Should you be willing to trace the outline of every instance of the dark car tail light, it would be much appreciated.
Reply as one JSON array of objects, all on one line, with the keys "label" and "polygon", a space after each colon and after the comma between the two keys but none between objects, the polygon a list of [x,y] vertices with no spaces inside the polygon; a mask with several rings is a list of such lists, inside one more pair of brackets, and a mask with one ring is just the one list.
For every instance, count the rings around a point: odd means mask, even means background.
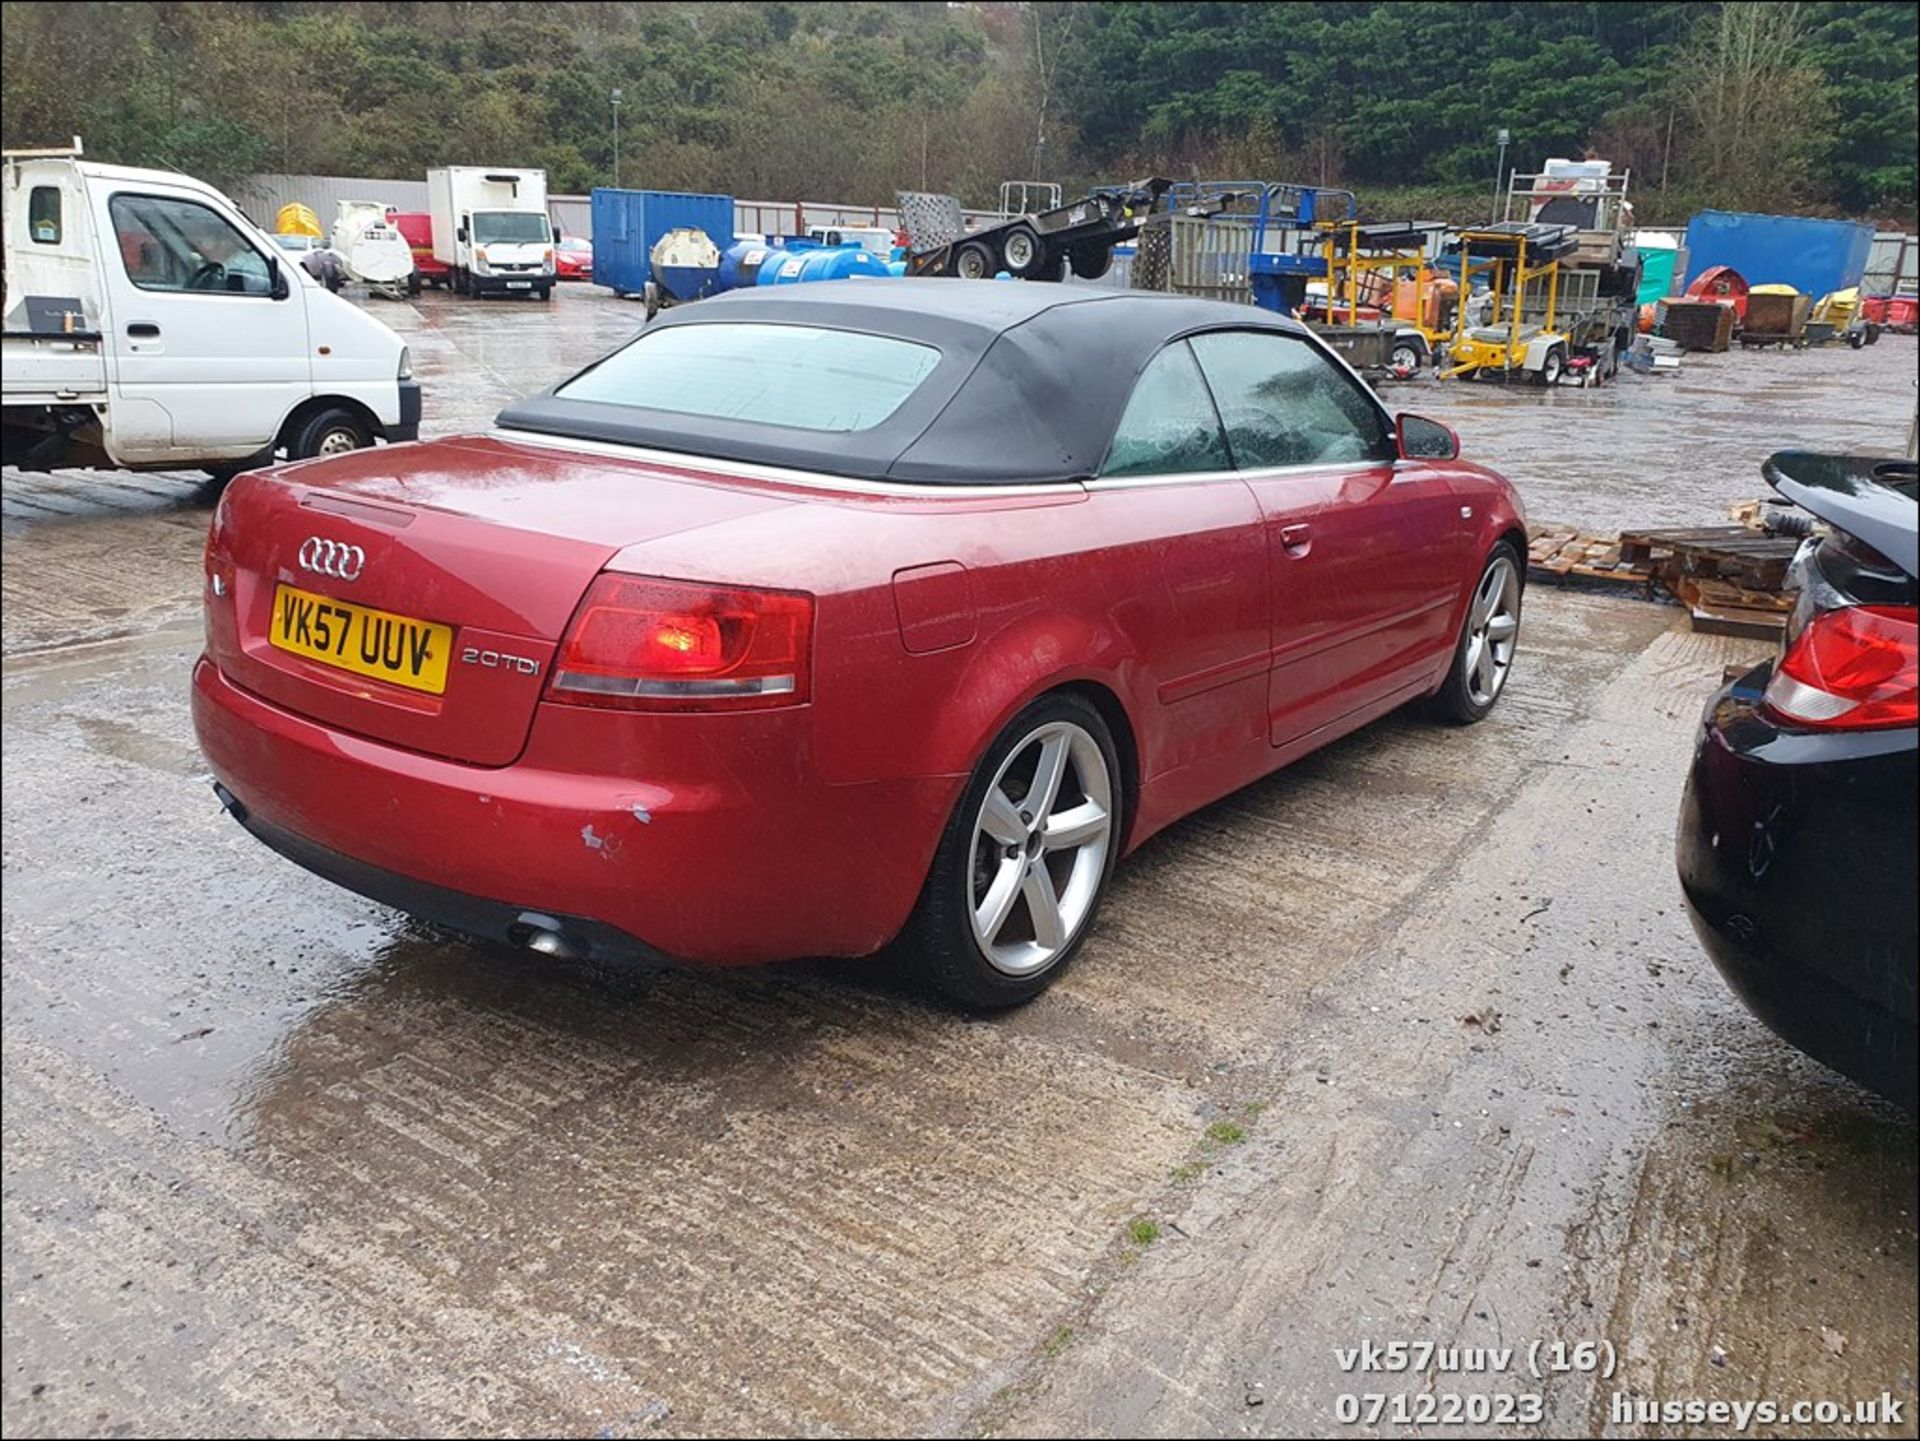
[{"label": "dark car tail light", "polygon": [[568,627],[548,686],[549,699],[574,704],[640,710],[739,709],[794,705],[807,701],[814,600],[803,593],[722,587],[604,573],[592,583]]},{"label": "dark car tail light", "polygon": [[1920,664],[1920,613],[1912,606],[1857,605],[1819,611],[1808,618],[1781,658],[1764,695],[1767,708],[1796,727],[1827,730],[1876,729],[1915,725],[1920,716],[1917,700],[1917,670]]}]

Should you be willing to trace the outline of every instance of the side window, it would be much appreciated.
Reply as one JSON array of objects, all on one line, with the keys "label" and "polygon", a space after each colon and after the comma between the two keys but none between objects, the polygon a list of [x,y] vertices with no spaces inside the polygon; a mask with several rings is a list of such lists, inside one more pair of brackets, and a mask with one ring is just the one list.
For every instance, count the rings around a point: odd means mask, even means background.
[{"label": "side window", "polygon": [[1235,465],[1241,469],[1362,461],[1389,462],[1396,456],[1391,429],[1382,410],[1351,377],[1306,340],[1274,332],[1226,331],[1193,336],[1191,343],[1219,409]]},{"label": "side window", "polygon": [[269,263],[230,222],[210,208],[193,201],[121,193],[111,199],[109,208],[128,277],[138,287],[154,291],[197,292],[267,296],[272,291]]},{"label": "side window", "polygon": [[53,186],[35,186],[30,193],[28,230],[32,241],[39,244],[59,245],[62,235],[60,190]]},{"label": "side window", "polygon": [[1101,475],[1108,477],[1230,470],[1231,462],[1213,404],[1189,346],[1180,340],[1162,349],[1141,373],[1114,435]]}]

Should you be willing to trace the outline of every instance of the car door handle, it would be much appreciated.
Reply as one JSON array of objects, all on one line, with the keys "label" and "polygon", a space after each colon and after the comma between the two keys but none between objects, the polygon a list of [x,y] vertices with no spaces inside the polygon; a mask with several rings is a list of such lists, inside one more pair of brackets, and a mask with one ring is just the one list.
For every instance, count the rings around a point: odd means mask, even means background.
[{"label": "car door handle", "polygon": [[1304,558],[1311,548],[1312,536],[1310,524],[1297,524],[1283,527],[1280,532],[1281,542],[1287,553],[1294,558]]},{"label": "car door handle", "polygon": [[133,338],[157,338],[160,334],[160,328],[156,323],[148,322],[130,322],[126,327],[126,334]]}]

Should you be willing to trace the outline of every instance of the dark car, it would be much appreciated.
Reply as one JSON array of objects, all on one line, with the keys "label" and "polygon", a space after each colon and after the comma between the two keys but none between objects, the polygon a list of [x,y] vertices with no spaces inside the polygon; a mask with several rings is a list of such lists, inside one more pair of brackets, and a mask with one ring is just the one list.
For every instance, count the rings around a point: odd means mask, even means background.
[{"label": "dark car", "polygon": [[1693,923],[1717,967],[1749,1008],[1787,1042],[1911,1110],[1916,1105],[1916,979],[1920,934],[1916,919],[1916,555],[1916,482],[1913,462],[1784,452],[1769,459],[1763,472],[1776,490],[1826,523],[1830,533],[1809,541],[1795,562],[1801,592],[1779,655],[1723,689],[1709,704],[1685,794],[1678,832],[1677,866]]}]

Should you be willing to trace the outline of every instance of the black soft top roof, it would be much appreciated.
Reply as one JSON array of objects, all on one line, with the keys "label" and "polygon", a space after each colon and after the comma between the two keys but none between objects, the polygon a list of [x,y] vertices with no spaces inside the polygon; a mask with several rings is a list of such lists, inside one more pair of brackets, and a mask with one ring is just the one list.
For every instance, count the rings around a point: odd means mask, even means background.
[{"label": "black soft top roof", "polygon": [[647,326],[635,343],[665,328],[745,322],[779,323],[851,330],[931,344],[941,352],[941,361],[890,417],[865,431],[827,432],[558,397],[553,390],[509,406],[497,416],[501,427],[875,480],[980,484],[1067,480],[1091,476],[1100,464],[1138,374],[1161,347],[1180,336],[1222,327],[1305,334],[1300,323],[1250,306],[1175,296],[1036,282],[965,281],[942,278],[826,282],[738,291],[671,310]]}]

